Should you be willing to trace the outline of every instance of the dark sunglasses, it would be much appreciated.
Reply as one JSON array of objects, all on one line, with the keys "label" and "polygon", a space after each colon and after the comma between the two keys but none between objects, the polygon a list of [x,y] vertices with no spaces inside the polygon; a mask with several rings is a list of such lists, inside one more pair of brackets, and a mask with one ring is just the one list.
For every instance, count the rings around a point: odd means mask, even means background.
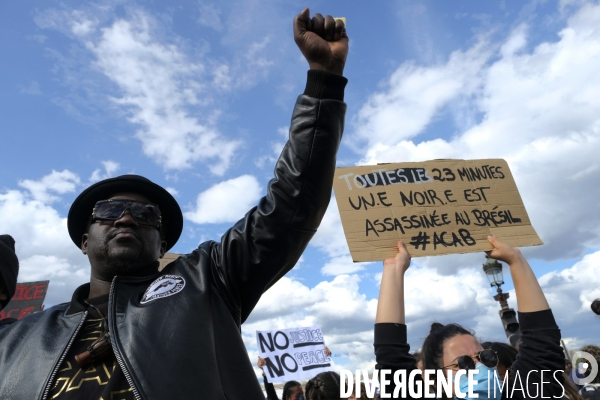
[{"label": "dark sunglasses", "polygon": [[132,217],[136,223],[153,227],[160,229],[162,220],[160,208],[155,204],[139,202],[130,200],[110,199],[108,200],[102,200],[97,202],[92,212],[92,224],[98,220],[105,221],[114,221],[119,219],[124,215],[127,210],[130,210]]},{"label": "dark sunglasses", "polygon": [[[498,364],[498,356],[495,350],[489,349],[485,349],[474,355],[482,364],[489,368],[495,368]],[[458,358],[455,363],[448,365],[442,368],[451,368],[456,367],[467,370],[475,369],[475,363],[472,356],[464,355]]]}]

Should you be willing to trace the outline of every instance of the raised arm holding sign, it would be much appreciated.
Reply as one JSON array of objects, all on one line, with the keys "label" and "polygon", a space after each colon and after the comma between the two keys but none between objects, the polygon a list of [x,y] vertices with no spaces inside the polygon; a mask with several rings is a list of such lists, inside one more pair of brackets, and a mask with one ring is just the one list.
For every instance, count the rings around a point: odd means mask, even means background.
[{"label": "raised arm holding sign", "polygon": [[[411,262],[411,254],[402,242],[397,242],[397,255],[384,261],[374,333],[374,343],[377,366],[381,376],[388,375],[385,385],[382,377],[381,398],[423,398],[427,390],[434,389],[436,398],[464,398],[467,392],[472,392],[481,399],[520,399],[541,397],[542,392],[546,398],[559,398],[564,395],[563,379],[564,357],[560,342],[560,332],[543,292],[530,266],[519,250],[490,236],[486,238],[492,250],[487,254],[508,264],[515,287],[522,333],[519,355],[505,381],[499,378],[497,369],[498,357],[494,350],[484,350],[472,332],[455,323],[445,324],[433,323],[429,335],[425,338],[421,350],[424,370],[433,374],[423,379],[408,346],[404,307],[405,303],[404,276]],[[467,378],[467,371],[474,373],[471,378]],[[416,379],[407,379],[416,372]]]}]

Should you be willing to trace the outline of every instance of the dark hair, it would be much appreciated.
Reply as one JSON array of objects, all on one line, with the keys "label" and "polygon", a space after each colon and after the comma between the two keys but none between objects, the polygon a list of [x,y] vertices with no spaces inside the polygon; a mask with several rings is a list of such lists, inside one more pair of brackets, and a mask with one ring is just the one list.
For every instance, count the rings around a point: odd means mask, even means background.
[{"label": "dark hair", "polygon": [[305,396],[307,400],[338,400],[340,397],[340,376],[334,372],[322,372],[307,382],[305,392]]},{"label": "dark hair", "polygon": [[[431,326],[429,335],[426,338],[421,349],[422,360],[424,369],[428,369],[441,370],[443,366],[441,365],[443,358],[443,346],[446,341],[458,335],[469,335],[473,336],[473,333],[459,325],[454,323],[444,325],[434,322]],[[442,398],[445,398],[445,392],[442,392]]]},{"label": "dark hair", "polygon": [[600,299],[595,299],[591,304],[591,308],[594,313],[598,315],[600,315]]},{"label": "dark hair", "polygon": [[297,386],[301,386],[302,385],[298,382],[293,380],[291,381],[286,382],[283,388],[282,399],[286,400],[291,397],[291,393],[293,389]]},{"label": "dark hair", "polygon": [[518,352],[515,348],[507,344],[499,342],[485,342],[480,345],[485,349],[491,349],[497,352],[498,358],[499,363],[503,365],[506,368],[510,368],[516,359]]}]

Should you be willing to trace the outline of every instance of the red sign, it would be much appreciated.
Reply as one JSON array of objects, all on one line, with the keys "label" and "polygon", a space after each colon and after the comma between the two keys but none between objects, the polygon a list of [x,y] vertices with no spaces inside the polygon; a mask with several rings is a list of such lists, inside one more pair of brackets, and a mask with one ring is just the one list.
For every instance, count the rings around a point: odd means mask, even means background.
[{"label": "red sign", "polygon": [[17,285],[15,293],[6,307],[0,311],[0,319],[13,318],[20,320],[28,315],[41,311],[44,300],[48,289],[49,281],[40,281],[36,282],[17,283]]}]

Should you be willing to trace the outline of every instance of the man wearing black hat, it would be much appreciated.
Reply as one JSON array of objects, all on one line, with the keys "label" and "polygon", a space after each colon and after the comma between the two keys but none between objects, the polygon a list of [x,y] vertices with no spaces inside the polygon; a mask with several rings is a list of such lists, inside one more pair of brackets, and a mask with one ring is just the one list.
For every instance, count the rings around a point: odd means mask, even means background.
[{"label": "man wearing black hat", "polygon": [[294,19],[294,39],[310,65],[305,93],[298,98],[290,126],[290,138],[279,159],[265,197],[216,242],[205,242],[190,254],[181,257],[158,272],[158,259],[177,242],[182,230],[182,213],[175,199],[163,188],[140,176],[126,175],[101,181],[84,190],[73,203],[68,216],[68,229],[73,242],[88,256],[91,267],[90,282],[78,288],[69,303],[61,304],[0,329],[0,399],[210,399],[264,399],[240,334],[240,328],[264,292],[293,267],[316,230],[329,202],[336,155],[342,133],[346,108],[342,98],[346,81],[342,74],[348,49],[348,41],[343,22],[316,14],[311,20],[306,9]]}]

